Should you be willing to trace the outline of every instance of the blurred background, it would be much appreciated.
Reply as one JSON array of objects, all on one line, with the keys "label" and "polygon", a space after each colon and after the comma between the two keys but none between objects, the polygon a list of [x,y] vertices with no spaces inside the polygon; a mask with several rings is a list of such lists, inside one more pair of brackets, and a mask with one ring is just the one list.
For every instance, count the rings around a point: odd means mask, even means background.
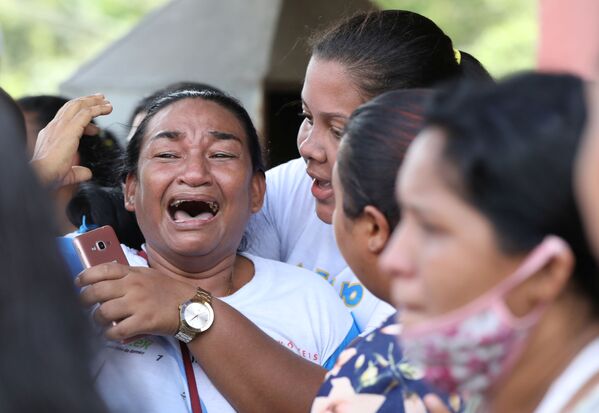
[{"label": "blurred background", "polygon": [[138,99],[170,82],[186,80],[206,82],[230,92],[244,103],[269,145],[274,165],[294,155],[294,137],[297,126],[296,109],[287,109],[288,104],[298,98],[307,56],[304,40],[311,30],[339,17],[369,7],[406,9],[420,13],[434,20],[452,39],[456,48],[469,52],[479,59],[495,77],[512,71],[534,67],[537,30],[537,2],[525,0],[378,0],[374,1],[254,0],[1,0],[0,5],[0,85],[15,97],[37,94],[61,94],[71,97],[86,93],[103,92],[113,101],[116,113],[99,122],[122,138],[126,135],[130,110]]}]

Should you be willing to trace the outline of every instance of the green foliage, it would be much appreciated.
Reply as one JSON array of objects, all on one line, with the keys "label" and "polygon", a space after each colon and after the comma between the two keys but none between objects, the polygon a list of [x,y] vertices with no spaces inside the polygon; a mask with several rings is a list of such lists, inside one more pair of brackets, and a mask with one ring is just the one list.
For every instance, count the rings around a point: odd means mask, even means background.
[{"label": "green foliage", "polygon": [[[0,85],[15,97],[26,94],[57,93],[59,83],[112,42],[128,31],[146,13],[167,0],[0,0],[0,32],[4,40],[0,47]],[[536,40],[536,0],[376,0],[381,7],[406,9],[421,13],[435,21],[453,40],[456,47],[472,54],[480,60],[493,75],[499,76],[514,70],[533,67]]]},{"label": "green foliage", "polygon": [[501,76],[514,71],[533,68],[535,61],[535,54],[537,38],[537,0],[434,0],[378,0],[375,2],[383,8],[402,9],[417,12],[430,18],[438,24],[452,39],[456,48],[466,51],[479,59],[493,76]]},{"label": "green foliage", "polygon": [[60,82],[70,75],[80,65],[91,58],[109,44],[121,36],[135,24],[147,12],[166,1],[164,0],[3,0],[0,3],[0,29],[3,40],[0,58],[0,85],[14,96],[29,94],[56,93]]}]

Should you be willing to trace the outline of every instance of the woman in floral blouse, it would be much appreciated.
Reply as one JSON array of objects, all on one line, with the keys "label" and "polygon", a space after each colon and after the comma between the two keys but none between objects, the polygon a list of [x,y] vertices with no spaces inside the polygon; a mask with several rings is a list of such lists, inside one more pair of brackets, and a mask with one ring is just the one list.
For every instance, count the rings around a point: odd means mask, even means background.
[{"label": "woman in floral blouse", "polygon": [[[336,238],[341,252],[351,268],[367,288],[380,299],[390,303],[390,280],[378,271],[377,260],[399,219],[399,210],[394,201],[395,178],[408,146],[421,127],[423,104],[431,92],[424,90],[403,90],[384,94],[357,109],[350,119],[338,153],[337,162],[333,175],[336,205],[333,220]],[[375,331],[357,340],[340,355],[336,365],[328,374],[312,407],[312,412],[426,412],[421,398],[433,391],[429,385],[420,379],[421,375],[404,358],[396,340],[400,327],[392,315]],[[447,406],[457,412],[461,407],[459,397],[440,394]]]}]

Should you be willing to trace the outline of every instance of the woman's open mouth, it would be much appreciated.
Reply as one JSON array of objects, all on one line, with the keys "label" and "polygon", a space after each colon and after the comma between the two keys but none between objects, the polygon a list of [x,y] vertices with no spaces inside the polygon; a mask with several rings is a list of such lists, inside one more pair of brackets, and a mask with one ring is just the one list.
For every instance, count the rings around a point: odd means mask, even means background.
[{"label": "woman's open mouth", "polygon": [[311,189],[312,195],[319,201],[323,202],[329,200],[333,195],[333,189],[330,181],[319,180],[314,177]]},{"label": "woman's open mouth", "polygon": [[219,204],[214,201],[190,200],[182,199],[178,199],[171,202],[168,207],[168,214],[175,223],[183,223],[193,221],[208,221],[218,214],[219,210]]}]

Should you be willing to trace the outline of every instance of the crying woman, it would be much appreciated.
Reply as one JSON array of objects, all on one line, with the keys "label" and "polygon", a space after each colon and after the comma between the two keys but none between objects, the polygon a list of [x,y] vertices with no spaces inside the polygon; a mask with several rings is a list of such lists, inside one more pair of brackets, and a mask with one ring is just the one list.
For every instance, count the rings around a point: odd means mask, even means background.
[{"label": "crying woman", "polygon": [[125,208],[134,213],[145,240],[141,252],[126,248],[130,265],[158,270],[149,275],[137,268],[110,264],[97,271],[85,271],[78,284],[89,286],[81,295],[87,305],[99,305],[94,316],[96,322],[105,327],[105,334],[110,340],[105,353],[107,361],[98,374],[99,387],[112,407],[121,410],[137,403],[142,410],[152,412],[188,412],[195,399],[203,407],[202,411],[225,412],[234,410],[208,378],[198,363],[192,362],[189,353],[195,354],[195,337],[209,333],[210,326],[219,322],[219,313],[211,308],[217,303],[225,302],[243,314],[265,333],[300,356],[324,367],[332,366],[338,350],[358,333],[350,314],[324,280],[310,271],[243,253],[239,249],[249,217],[261,208],[265,189],[265,181],[258,138],[249,116],[237,101],[221,93],[190,91],[178,91],[159,98],[153,104],[128,145],[124,168]]}]

